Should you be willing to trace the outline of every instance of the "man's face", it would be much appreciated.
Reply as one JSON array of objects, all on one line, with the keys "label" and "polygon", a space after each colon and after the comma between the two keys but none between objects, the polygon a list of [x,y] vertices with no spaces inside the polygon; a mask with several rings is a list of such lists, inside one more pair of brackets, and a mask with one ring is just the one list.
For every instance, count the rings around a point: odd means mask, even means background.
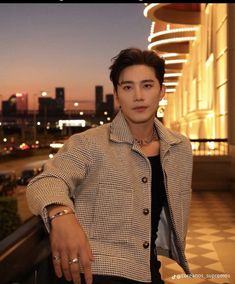
[{"label": "man's face", "polygon": [[153,119],[156,113],[158,105],[160,100],[164,95],[164,85],[161,89],[158,79],[155,77],[155,73],[153,68],[145,65],[135,65],[125,68],[121,73],[119,79],[119,83],[117,87],[117,92],[115,92],[116,97],[124,115],[128,122],[133,123],[145,123]]}]

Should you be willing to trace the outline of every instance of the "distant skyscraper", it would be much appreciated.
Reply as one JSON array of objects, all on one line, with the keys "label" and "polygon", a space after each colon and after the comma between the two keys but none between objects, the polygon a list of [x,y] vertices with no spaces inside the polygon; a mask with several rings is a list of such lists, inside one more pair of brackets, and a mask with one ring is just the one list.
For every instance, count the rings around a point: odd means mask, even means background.
[{"label": "distant skyscraper", "polygon": [[28,94],[26,93],[16,93],[16,109],[17,113],[22,114],[26,114],[28,110]]},{"label": "distant skyscraper", "polygon": [[55,115],[56,113],[56,101],[50,97],[40,97],[39,100],[39,114],[40,116],[44,116],[44,118],[51,117]]},{"label": "distant skyscraper", "polygon": [[12,95],[11,95],[9,99],[5,101],[2,101],[2,112],[3,116],[12,116],[16,115],[16,95],[14,94]]},{"label": "distant skyscraper", "polygon": [[96,111],[96,115],[100,115],[101,111],[102,111],[103,99],[103,86],[95,86],[95,103]]},{"label": "distant skyscraper", "polygon": [[107,94],[106,96],[106,100],[107,110],[109,115],[112,116],[114,115],[114,98],[113,94]]},{"label": "distant skyscraper", "polygon": [[56,100],[55,98],[56,104],[57,114],[62,114],[64,113],[65,99],[65,91],[63,87],[57,87],[56,90]]}]

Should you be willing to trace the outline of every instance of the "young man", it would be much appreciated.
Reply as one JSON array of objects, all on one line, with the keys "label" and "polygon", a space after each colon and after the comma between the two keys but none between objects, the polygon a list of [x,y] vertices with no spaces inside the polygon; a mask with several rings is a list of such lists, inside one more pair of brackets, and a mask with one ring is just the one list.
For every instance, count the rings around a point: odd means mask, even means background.
[{"label": "young man", "polygon": [[57,276],[76,283],[80,283],[111,284],[164,283],[159,273],[160,263],[157,259],[158,254],[169,256],[180,264],[186,273],[190,273],[184,251],[191,194],[192,154],[190,142],[186,137],[165,128],[155,116],[159,101],[164,95],[164,60],[152,51],[142,51],[136,48],[123,50],[115,57],[111,69],[110,77],[114,87],[114,92],[121,109],[111,123],[71,136],[56,156],[45,165],[44,172],[32,180],[27,189],[27,199],[33,214],[41,215],[50,234],[52,254],[54,267]]}]

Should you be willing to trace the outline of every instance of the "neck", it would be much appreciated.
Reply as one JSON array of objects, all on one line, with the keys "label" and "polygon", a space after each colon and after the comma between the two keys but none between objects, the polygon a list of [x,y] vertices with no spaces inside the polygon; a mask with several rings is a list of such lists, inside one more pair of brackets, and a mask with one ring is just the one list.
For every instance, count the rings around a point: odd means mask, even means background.
[{"label": "neck", "polygon": [[151,121],[149,121],[145,123],[131,123],[129,120],[128,123],[129,127],[133,137],[137,140],[151,140],[152,136],[153,138],[154,123],[154,119]]},{"label": "neck", "polygon": [[145,141],[151,140],[153,136],[154,128],[153,124],[151,125],[150,125],[146,127],[139,127],[131,130],[133,137],[138,140],[147,140]]}]

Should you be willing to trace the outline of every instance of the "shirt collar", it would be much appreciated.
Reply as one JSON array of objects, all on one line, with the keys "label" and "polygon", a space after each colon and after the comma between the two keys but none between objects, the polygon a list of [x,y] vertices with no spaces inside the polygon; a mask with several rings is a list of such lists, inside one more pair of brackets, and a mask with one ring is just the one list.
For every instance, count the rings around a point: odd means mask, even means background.
[{"label": "shirt collar", "polygon": [[[128,143],[133,144],[134,140],[126,120],[121,110],[120,110],[110,125],[110,139],[113,141],[121,143]],[[154,122],[160,141],[162,140],[163,141],[167,144],[172,145],[177,144],[182,141],[181,140],[178,136],[176,136],[172,131],[168,129],[156,118],[155,118]]]}]

